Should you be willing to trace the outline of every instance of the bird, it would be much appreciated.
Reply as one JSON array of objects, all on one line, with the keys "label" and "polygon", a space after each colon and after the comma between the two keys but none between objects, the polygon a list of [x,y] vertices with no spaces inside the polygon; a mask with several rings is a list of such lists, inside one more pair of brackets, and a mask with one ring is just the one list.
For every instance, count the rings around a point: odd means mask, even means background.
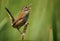
[{"label": "bird", "polygon": [[[20,32],[21,32],[23,39],[24,37],[24,35],[26,31],[27,27],[29,23],[27,22],[29,17],[30,12],[30,8],[31,9],[29,5],[25,5],[27,6],[24,6],[19,14],[16,18],[16,19],[13,17],[11,13],[7,7],[5,7],[6,12],[7,11],[10,18],[12,27],[15,28]],[[23,25],[24,27],[24,28],[22,32],[19,30]]]}]

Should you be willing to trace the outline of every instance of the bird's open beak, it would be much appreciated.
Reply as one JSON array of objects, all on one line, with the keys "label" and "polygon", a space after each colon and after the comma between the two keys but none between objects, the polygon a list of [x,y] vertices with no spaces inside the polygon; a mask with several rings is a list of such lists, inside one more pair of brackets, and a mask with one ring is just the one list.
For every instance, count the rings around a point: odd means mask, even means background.
[{"label": "bird's open beak", "polygon": [[30,8],[29,8],[30,10],[32,9]]},{"label": "bird's open beak", "polygon": [[31,11],[31,7],[30,6],[29,11]]}]

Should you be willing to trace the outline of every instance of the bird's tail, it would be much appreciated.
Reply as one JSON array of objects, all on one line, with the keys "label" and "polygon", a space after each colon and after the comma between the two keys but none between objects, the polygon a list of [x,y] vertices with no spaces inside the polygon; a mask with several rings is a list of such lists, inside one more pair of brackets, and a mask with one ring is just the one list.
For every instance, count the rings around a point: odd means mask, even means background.
[{"label": "bird's tail", "polygon": [[7,11],[11,21],[11,23],[13,23],[15,19],[14,18],[11,13],[7,8],[4,9]]}]

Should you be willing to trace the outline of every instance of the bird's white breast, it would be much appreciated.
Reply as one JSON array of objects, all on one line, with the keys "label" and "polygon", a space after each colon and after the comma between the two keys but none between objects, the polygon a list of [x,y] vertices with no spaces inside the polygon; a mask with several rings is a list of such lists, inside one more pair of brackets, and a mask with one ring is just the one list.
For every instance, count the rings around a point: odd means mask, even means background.
[{"label": "bird's white breast", "polygon": [[29,11],[25,11],[26,14],[30,12]]}]

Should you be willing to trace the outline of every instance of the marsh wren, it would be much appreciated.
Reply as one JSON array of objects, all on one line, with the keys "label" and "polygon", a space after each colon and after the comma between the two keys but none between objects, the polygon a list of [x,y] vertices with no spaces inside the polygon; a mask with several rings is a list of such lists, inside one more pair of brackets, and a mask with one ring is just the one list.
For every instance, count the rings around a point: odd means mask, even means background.
[{"label": "marsh wren", "polygon": [[[8,14],[10,18],[12,27],[17,28],[18,31],[21,32],[22,36],[22,39],[24,39],[24,35],[26,31],[27,27],[29,23],[27,21],[30,13],[30,9],[31,9],[29,5],[26,5],[19,14],[15,20],[11,13],[8,9],[9,8],[5,8],[8,13]],[[24,28],[22,32],[19,30],[23,25],[24,27]]]}]

